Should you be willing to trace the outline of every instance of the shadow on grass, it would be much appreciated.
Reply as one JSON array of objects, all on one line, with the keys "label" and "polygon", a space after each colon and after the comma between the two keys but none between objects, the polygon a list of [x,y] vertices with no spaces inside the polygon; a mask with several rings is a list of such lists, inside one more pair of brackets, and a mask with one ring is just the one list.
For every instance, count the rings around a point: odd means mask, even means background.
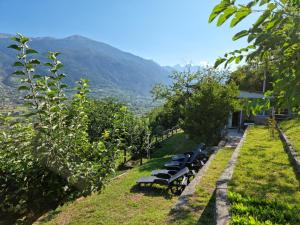
[{"label": "shadow on grass", "polygon": [[142,193],[146,196],[156,197],[160,197],[162,196],[166,199],[171,199],[178,196],[171,194],[168,188],[156,185],[150,185],[139,187],[141,186],[135,185],[131,188],[130,192],[133,193]]},{"label": "shadow on grass", "polygon": [[40,224],[41,223],[45,223],[50,221],[56,217],[61,211],[59,210],[54,210],[49,212],[46,214],[46,215],[39,219]]},{"label": "shadow on grass", "polygon": [[187,206],[183,208],[183,207],[177,210],[171,210],[169,213],[169,223],[172,224],[188,224],[209,225],[213,225],[214,223],[215,200],[216,199],[215,192],[213,192],[206,206],[191,203],[191,200],[187,205]]}]

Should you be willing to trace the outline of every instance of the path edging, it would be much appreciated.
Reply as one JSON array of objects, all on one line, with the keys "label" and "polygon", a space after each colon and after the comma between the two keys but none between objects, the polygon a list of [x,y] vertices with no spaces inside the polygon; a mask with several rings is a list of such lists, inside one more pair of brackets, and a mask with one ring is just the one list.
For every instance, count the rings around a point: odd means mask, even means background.
[{"label": "path edging", "polygon": [[218,225],[225,225],[229,224],[230,216],[230,209],[229,211],[230,206],[227,194],[228,192],[228,182],[231,180],[233,173],[234,168],[237,162],[238,156],[241,148],[244,142],[248,128],[247,128],[243,135],[243,136],[240,141],[233,153],[231,158],[222,174],[216,184],[216,193],[215,214],[215,224]]},{"label": "path edging", "polygon": [[284,148],[286,152],[287,152],[290,159],[294,167],[298,177],[300,177],[300,156],[295,150],[292,143],[291,142],[284,133],[282,129],[277,125],[277,129],[279,132],[280,139],[281,139],[284,144]]}]

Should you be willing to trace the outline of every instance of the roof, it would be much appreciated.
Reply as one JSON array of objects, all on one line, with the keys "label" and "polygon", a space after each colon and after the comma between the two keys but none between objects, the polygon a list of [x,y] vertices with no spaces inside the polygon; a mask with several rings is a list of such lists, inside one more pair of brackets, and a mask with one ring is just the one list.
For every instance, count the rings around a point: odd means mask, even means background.
[{"label": "roof", "polygon": [[260,92],[252,92],[244,91],[240,91],[239,97],[237,98],[241,98],[256,99],[260,99],[265,98],[264,94]]}]

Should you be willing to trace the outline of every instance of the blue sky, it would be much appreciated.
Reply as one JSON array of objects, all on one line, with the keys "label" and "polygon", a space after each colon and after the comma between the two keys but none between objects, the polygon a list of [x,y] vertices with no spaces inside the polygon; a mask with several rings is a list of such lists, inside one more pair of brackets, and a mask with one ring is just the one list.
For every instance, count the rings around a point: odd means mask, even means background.
[{"label": "blue sky", "polygon": [[233,42],[232,37],[237,31],[248,26],[252,22],[250,17],[235,29],[230,29],[228,25],[218,27],[213,23],[208,25],[208,16],[213,8],[220,0],[25,0],[0,0],[0,33],[14,33],[19,32],[29,36],[48,36],[60,38],[76,34],[82,35],[108,44],[148,59],[152,59],[162,65],[170,65],[191,63],[196,64],[213,63],[218,56],[222,56],[226,52],[243,46],[247,43],[243,41]]}]

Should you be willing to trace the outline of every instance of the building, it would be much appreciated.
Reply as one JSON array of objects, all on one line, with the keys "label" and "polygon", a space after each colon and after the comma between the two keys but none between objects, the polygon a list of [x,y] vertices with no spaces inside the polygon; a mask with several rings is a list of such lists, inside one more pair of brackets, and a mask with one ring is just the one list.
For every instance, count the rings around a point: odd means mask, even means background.
[{"label": "building", "polygon": [[[228,118],[227,128],[241,128],[246,124],[266,124],[267,120],[270,115],[270,111],[262,111],[258,113],[255,115],[247,115],[243,110],[231,113],[230,114]],[[261,99],[265,98],[264,93],[254,92],[240,91],[238,98],[241,99]]]}]

